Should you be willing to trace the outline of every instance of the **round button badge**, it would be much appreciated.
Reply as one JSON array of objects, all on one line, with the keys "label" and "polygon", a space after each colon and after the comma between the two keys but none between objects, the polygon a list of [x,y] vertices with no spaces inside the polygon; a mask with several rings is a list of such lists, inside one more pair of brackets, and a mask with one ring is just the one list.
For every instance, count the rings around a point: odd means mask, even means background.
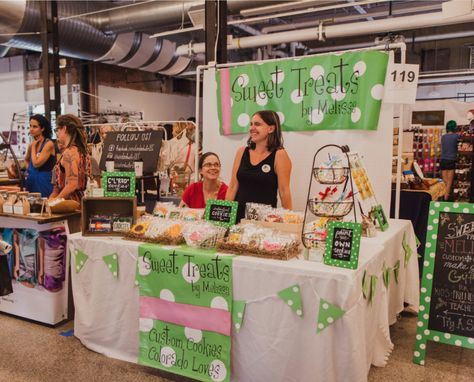
[{"label": "round button badge", "polygon": [[263,164],[261,168],[262,172],[266,173],[270,172],[271,168],[270,165],[266,164]]}]

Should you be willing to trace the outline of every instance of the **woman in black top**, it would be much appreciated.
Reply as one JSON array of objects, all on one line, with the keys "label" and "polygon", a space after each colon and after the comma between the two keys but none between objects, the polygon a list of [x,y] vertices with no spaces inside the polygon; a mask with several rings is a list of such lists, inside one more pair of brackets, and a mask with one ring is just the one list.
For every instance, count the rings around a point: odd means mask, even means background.
[{"label": "woman in black top", "polygon": [[25,160],[27,167],[27,176],[25,184],[26,190],[30,192],[40,192],[43,197],[48,197],[51,193],[53,189],[52,182],[52,171],[56,162],[55,149],[53,141],[51,139],[52,129],[48,119],[41,115],[37,115],[30,116],[30,122],[29,131],[33,141],[28,148]]},{"label": "woman in black top", "polygon": [[247,202],[267,204],[277,207],[277,191],[280,197],[282,207],[292,210],[292,200],[290,187],[291,161],[286,151],[283,147],[283,142],[279,117],[276,112],[268,110],[256,112],[252,117],[249,130],[250,136],[247,143],[247,147],[242,147],[238,150],[234,162],[231,181],[226,196],[226,200],[234,200],[239,202],[239,207],[237,217],[238,222],[245,216],[245,206]]}]

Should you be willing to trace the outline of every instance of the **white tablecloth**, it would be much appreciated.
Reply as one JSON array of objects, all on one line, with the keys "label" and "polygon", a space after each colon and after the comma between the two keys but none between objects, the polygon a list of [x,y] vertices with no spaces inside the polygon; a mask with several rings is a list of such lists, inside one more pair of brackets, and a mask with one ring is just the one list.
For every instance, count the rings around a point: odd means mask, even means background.
[{"label": "white tablecloth", "polygon": [[[322,263],[294,259],[289,261],[268,260],[244,256],[236,257],[233,263],[233,299],[247,301],[244,320],[240,333],[232,333],[232,380],[245,382],[365,381],[371,365],[384,366],[393,347],[388,326],[396,321],[396,316],[404,307],[404,302],[417,312],[419,295],[418,264],[416,257],[415,237],[410,221],[390,220],[390,229],[372,239],[362,238],[358,270],[351,270],[327,266]],[[75,307],[75,335],[88,348],[114,358],[137,362],[138,352],[138,289],[134,284],[138,243],[115,238],[88,237],[75,234],[70,237],[70,248],[73,254],[79,249],[88,255],[89,259],[79,273],[75,273],[75,257],[72,256],[72,282]],[[317,318],[320,297],[346,310],[346,314],[320,333],[316,333]],[[305,318],[298,317],[275,293],[294,284],[300,284]],[[361,286],[364,270],[369,278],[372,274],[378,278],[375,296],[371,303],[364,299]],[[102,256],[117,252],[119,260],[119,279],[115,279],[104,264]],[[392,273],[388,290],[384,285],[382,278],[382,266],[393,267],[400,260],[399,280],[396,284]],[[402,241],[404,233],[413,251],[413,255],[405,268]]]}]

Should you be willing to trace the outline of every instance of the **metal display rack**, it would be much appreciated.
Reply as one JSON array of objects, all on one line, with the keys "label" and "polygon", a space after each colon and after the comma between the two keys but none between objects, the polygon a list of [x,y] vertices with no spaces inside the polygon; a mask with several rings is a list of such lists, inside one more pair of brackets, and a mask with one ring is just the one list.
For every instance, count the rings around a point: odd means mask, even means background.
[{"label": "metal display rack", "polygon": [[[336,220],[341,219],[352,211],[354,215],[354,221],[357,222],[353,182],[351,169],[351,165],[348,154],[350,150],[348,146],[340,146],[333,144],[329,144],[318,149],[313,158],[311,174],[308,189],[306,206],[304,215],[302,235],[302,243],[308,249],[316,247],[318,243],[324,240],[310,237],[310,233],[304,231],[311,218],[311,215],[318,217],[326,217]],[[336,201],[331,201],[317,200],[315,192],[319,192],[317,187],[321,185],[343,185],[342,192],[345,192],[349,186],[351,194],[350,200]],[[316,166],[316,161],[322,155],[324,151],[328,151],[329,156],[332,154],[327,150],[333,148],[341,152],[345,158],[346,164],[341,167],[325,168]]]}]

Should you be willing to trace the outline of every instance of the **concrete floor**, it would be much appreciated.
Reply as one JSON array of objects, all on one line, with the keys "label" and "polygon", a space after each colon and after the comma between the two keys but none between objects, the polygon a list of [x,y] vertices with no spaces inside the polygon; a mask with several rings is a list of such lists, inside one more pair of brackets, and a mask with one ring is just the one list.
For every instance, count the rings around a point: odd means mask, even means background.
[{"label": "concrete floor", "polygon": [[[0,382],[60,382],[64,381],[83,382],[114,382],[137,381],[169,382],[173,381],[188,382],[189,379],[164,374],[160,371],[134,364],[108,358],[87,349],[73,336],[67,337],[58,335],[73,328],[72,321],[54,329],[5,315],[0,313]],[[436,343],[429,342],[427,346],[426,366],[415,365],[411,361],[415,336],[417,318],[412,315],[404,315],[390,330],[395,347],[387,366],[383,368],[372,367],[367,381],[424,381],[461,382],[474,381],[474,351]]]}]

